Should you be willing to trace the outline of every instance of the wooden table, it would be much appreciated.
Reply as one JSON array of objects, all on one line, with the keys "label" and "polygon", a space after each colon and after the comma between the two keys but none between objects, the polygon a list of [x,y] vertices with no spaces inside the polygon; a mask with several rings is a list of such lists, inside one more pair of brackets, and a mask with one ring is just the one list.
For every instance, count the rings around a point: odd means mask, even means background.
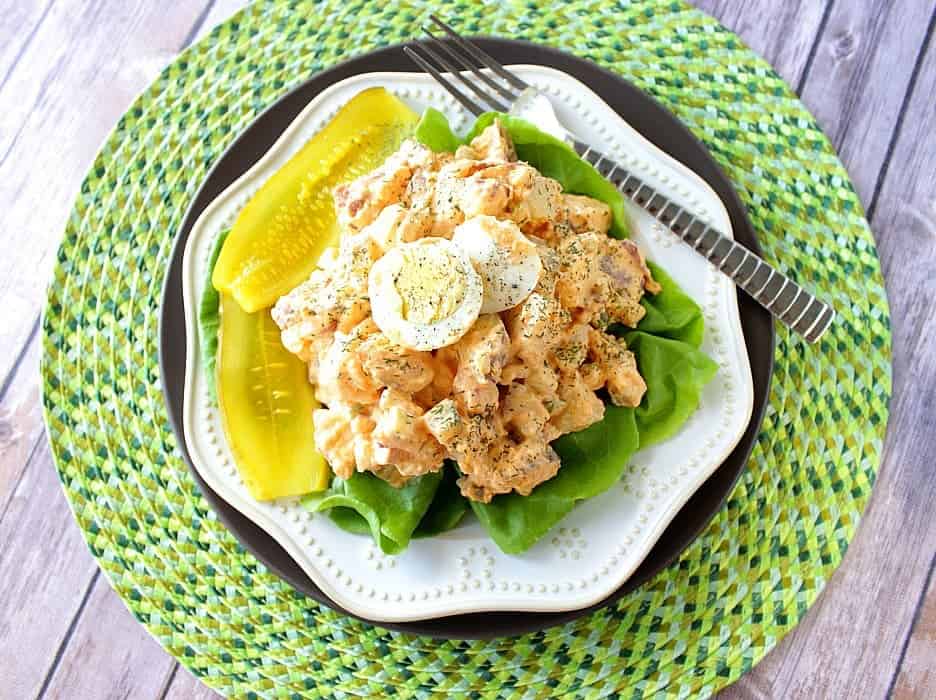
[{"label": "wooden table", "polygon": [[[880,476],[857,535],[843,563],[806,619],[752,672],[723,694],[727,698],[827,698],[936,697],[936,586],[933,582],[936,540],[936,231],[936,4],[931,0],[703,0],[699,3],[774,65],[817,117],[850,171],[872,224],[886,276],[894,333],[894,396]],[[216,698],[177,664],[137,623],[102,577],[81,538],[59,486],[44,431],[38,397],[39,311],[64,223],[81,180],[101,142],[134,97],[185,47],[242,5],[239,0],[0,0],[0,355],[0,699]]]}]

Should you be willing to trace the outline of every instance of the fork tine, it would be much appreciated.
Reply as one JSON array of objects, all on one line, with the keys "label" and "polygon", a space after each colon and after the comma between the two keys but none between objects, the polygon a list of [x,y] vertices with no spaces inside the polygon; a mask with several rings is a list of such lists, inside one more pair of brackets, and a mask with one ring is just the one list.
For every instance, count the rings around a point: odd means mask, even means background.
[{"label": "fork tine", "polygon": [[428,73],[460,103],[470,112],[476,116],[481,114],[486,111],[485,109],[471,99],[449,81],[431,64],[423,58],[410,47],[404,45],[403,50],[415,63]]},{"label": "fork tine", "polygon": [[[486,92],[471,81],[465,78],[459,69],[453,65],[427,45],[423,44],[421,48],[436,64],[455,78],[474,93],[478,98],[492,106],[497,111],[506,112],[510,109],[494,96]],[[435,37],[432,37],[433,42],[440,43]]]},{"label": "fork tine", "polygon": [[491,56],[473,43],[465,39],[447,24],[443,22],[432,13],[429,17],[432,22],[440,28],[466,52],[495,73],[505,79],[515,87],[521,90],[529,88],[528,84],[502,66]]},{"label": "fork tine", "polygon": [[460,71],[469,70],[480,80],[497,92],[512,104],[518,98],[518,94],[511,89],[509,89],[502,84],[495,81],[482,71],[469,60],[466,60],[467,55],[461,50],[457,51],[448,44],[437,37],[428,28],[423,27],[424,32],[451,57],[460,67]]}]

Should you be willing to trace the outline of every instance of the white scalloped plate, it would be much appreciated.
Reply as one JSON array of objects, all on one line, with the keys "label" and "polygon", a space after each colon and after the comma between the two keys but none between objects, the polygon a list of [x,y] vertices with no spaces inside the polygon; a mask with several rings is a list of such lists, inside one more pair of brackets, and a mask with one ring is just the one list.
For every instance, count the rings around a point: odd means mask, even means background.
[{"label": "white scalloped plate", "polygon": [[[718,375],[704,390],[700,407],[676,437],[635,454],[622,480],[605,493],[578,506],[533,548],[519,557],[502,554],[473,519],[443,536],[415,541],[399,556],[387,557],[366,538],[341,531],[326,515],[311,515],[293,498],[265,504],[252,499],[239,478],[224,438],[218,411],[209,400],[199,355],[195,302],[203,293],[209,254],[216,235],[233,220],[256,189],[361,89],[380,85],[392,90],[418,112],[430,104],[446,111],[457,131],[468,127],[469,115],[424,74],[372,73],[352,77],[326,89],[304,109],[271,149],[255,166],[223,192],[201,215],[189,235],[182,262],[187,344],[183,421],[186,445],[194,466],[213,490],[275,538],[327,596],[350,612],[375,621],[409,621],[477,611],[567,611],[590,606],[611,594],[633,573],[685,501],[705,481],[737,444],[749,421],[753,404],[753,386],[733,284],[640,209],[630,206],[634,237],[649,258],[661,264],[703,308],[707,326],[703,349],[718,362]],[[552,97],[561,122],[630,168],[697,216],[731,235],[731,223],[722,202],[703,180],[645,140],[584,84],[561,72],[540,66],[515,66],[514,71]]]}]

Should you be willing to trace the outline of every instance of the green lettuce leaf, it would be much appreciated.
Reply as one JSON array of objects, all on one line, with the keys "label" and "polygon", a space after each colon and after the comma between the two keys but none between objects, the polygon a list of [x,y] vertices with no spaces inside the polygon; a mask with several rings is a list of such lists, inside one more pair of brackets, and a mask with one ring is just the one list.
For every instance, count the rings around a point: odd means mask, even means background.
[{"label": "green lettuce leaf", "polygon": [[413,535],[414,538],[431,537],[452,529],[457,526],[469,509],[468,500],[461,494],[457,484],[458,473],[454,462],[447,462],[443,470],[443,477],[440,483],[428,510],[420,521]]},{"label": "green lettuce leaf", "polygon": [[424,112],[416,128],[414,136],[421,143],[434,152],[454,152],[462,142],[453,132],[445,115],[430,106]]},{"label": "green lettuce leaf", "polygon": [[219,235],[210,256],[204,292],[199,304],[198,315],[198,322],[201,360],[205,370],[206,386],[209,394],[213,401],[217,404],[216,379],[216,360],[218,345],[218,333],[220,325],[220,296],[210,280],[223,244],[230,231],[225,229]]},{"label": "green lettuce leaf", "polygon": [[635,410],[635,416],[641,449],[673,436],[697,408],[703,387],[715,376],[717,364],[701,351],[685,342],[643,332],[638,324],[638,330],[625,334],[624,338],[629,348],[634,352],[640,372],[647,384],[648,389],[641,403]]},{"label": "green lettuce leaf", "polygon": [[457,485],[458,474],[453,463],[448,463],[440,473],[426,475],[412,480],[401,489],[396,489],[370,474],[355,473],[348,481],[336,479],[324,495],[311,494],[303,499],[304,505],[313,511],[327,511],[332,520],[341,528],[354,534],[370,535],[386,554],[394,554],[403,550],[411,538],[432,537],[454,528],[469,509],[468,502],[461,494]]},{"label": "green lettuce leaf", "polygon": [[[656,295],[645,295],[641,302],[647,313],[639,324],[639,330],[652,335],[679,340],[689,344],[696,348],[701,344],[704,333],[704,321],[700,307],[658,266],[651,262],[647,263],[656,281],[660,283],[662,290]],[[623,327],[617,327],[618,334],[630,330]]]},{"label": "green lettuce leaf", "polygon": [[349,479],[335,478],[325,494],[311,494],[301,499],[304,505],[315,512],[328,511],[334,522],[344,529],[356,534],[369,534],[385,554],[397,554],[405,549],[423,517],[427,513],[443,477],[441,472],[427,474],[412,479],[400,488],[395,488],[375,475],[368,473],[357,472]]}]

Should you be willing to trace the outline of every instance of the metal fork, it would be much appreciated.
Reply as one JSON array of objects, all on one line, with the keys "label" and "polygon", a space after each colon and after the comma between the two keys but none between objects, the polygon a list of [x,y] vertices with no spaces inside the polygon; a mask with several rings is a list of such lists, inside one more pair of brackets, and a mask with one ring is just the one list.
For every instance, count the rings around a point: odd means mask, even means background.
[{"label": "metal fork", "polygon": [[405,53],[475,116],[490,110],[520,115],[536,111],[538,119],[547,122],[549,131],[560,137],[622,192],[704,257],[774,316],[809,342],[816,343],[829,326],[835,315],[831,307],[818,299],[749,250],[698,219],[630,171],[568,132],[558,121],[548,98],[502,65],[476,45],[464,38],[435,16],[430,15],[431,22],[446,34],[450,41],[442,40],[425,26],[428,42],[404,47]]}]

